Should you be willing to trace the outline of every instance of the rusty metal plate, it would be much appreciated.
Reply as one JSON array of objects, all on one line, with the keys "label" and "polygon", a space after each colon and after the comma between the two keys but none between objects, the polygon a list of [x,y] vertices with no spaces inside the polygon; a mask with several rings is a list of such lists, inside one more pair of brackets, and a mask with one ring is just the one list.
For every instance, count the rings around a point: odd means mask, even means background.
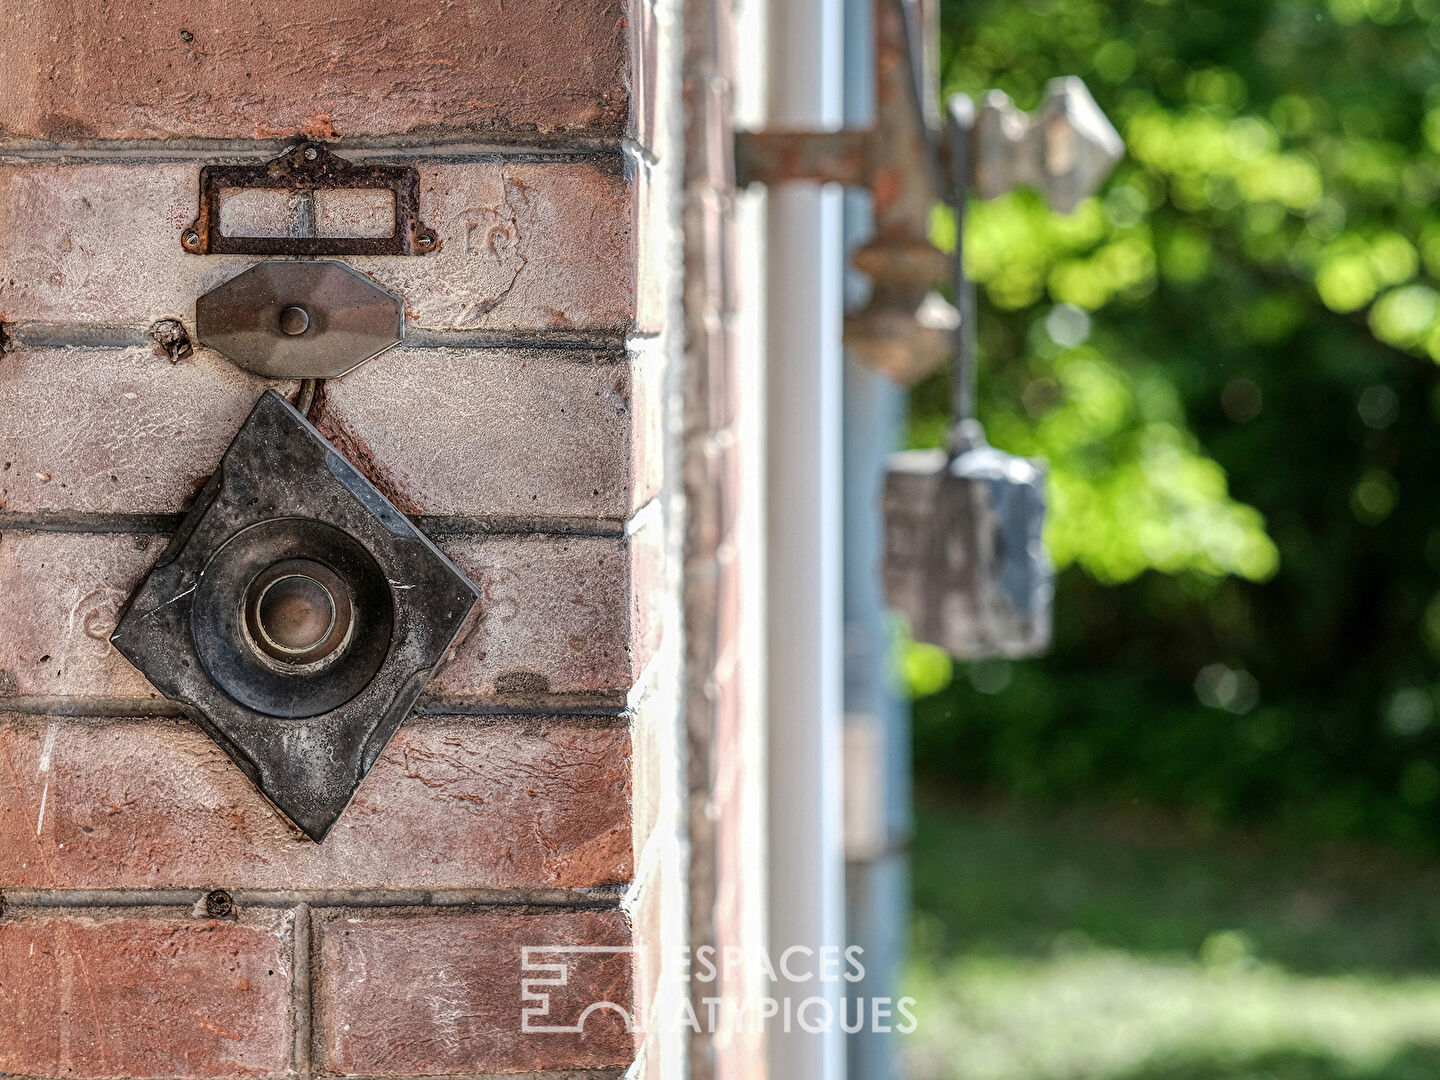
[{"label": "rusty metal plate", "polygon": [[250,371],[271,378],[330,378],[342,375],[401,341],[405,330],[402,300],[344,264],[330,261],[270,261],[256,265],[196,299],[196,326],[199,340]]},{"label": "rusty metal plate", "polygon": [[478,601],[477,589],[279,394],[267,390],[233,441],[220,465],[156,564],[128,602],[110,641],[167,697],[192,709],[199,723],[283,814],[315,841],[322,841],[438,666],[460,637]]},{"label": "rusty metal plate", "polygon": [[[381,164],[359,165],[338,156],[319,143],[303,142],[273,160],[260,165],[209,165],[200,170],[199,211],[196,220],[180,234],[183,249],[198,254],[299,255],[425,255],[439,249],[438,235],[419,220],[418,172],[416,168]],[[249,189],[279,190],[304,194],[325,190],[386,190],[394,194],[394,229],[389,235],[348,237],[306,236],[226,236],[221,227],[221,204],[225,191]]]}]

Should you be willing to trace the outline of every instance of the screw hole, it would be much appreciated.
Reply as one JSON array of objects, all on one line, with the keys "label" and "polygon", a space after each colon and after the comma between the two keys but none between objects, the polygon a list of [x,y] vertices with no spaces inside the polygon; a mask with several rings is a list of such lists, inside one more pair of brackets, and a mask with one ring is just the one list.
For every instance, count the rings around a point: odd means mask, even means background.
[{"label": "screw hole", "polygon": [[222,889],[218,889],[207,893],[204,899],[204,908],[208,917],[215,919],[231,918],[235,913],[234,901],[229,893]]}]

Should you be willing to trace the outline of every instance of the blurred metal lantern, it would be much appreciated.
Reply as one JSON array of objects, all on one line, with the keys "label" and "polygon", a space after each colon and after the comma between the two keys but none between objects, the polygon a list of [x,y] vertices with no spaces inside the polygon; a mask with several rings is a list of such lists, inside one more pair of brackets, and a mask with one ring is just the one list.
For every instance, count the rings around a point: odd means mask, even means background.
[{"label": "blurred metal lantern", "polygon": [[993,196],[1019,183],[1036,183],[1055,206],[1068,211],[1094,190],[1122,153],[1119,139],[1078,79],[1055,80],[1039,116],[1027,117],[996,91],[988,95],[978,114],[971,99],[958,94],[948,102],[950,179],[957,238],[953,266],[958,323],[951,352],[953,419],[948,449],[904,452],[891,457],[884,486],[885,546],[884,581],[889,602],[907,616],[914,639],[941,647],[957,659],[1018,658],[1042,653],[1050,644],[1054,572],[1041,540],[1045,513],[1044,464],[1002,452],[988,445],[975,413],[975,297],[963,261],[963,220],[972,182],[983,196]]},{"label": "blurred metal lantern", "polygon": [[[1053,572],[1040,540],[1045,510],[1043,465],[991,448],[974,416],[974,292],[963,270],[963,224],[968,194],[990,199],[1021,185],[1035,186],[1053,207],[1067,213],[1094,192],[1123,154],[1123,142],[1078,77],[1053,79],[1038,110],[1024,113],[1000,90],[985,94],[979,106],[962,94],[950,98],[943,141],[934,90],[938,82],[938,5],[914,0],[882,0],[876,7],[876,120],[871,128],[834,131],[765,130],[736,136],[736,172],[743,183],[804,181],[866,187],[873,195],[874,235],[852,258],[872,284],[868,304],[846,317],[845,345],[850,354],[905,385],[917,383],[950,358],[955,414],[948,451],[911,452],[894,456],[885,481],[885,580],[890,603],[909,617],[914,638],[941,646],[958,658],[1019,657],[1043,651],[1049,643]],[[930,241],[931,210],[947,196],[956,218],[956,251],[949,261]],[[947,266],[954,272],[955,302],[953,309],[933,288]]]},{"label": "blurred metal lantern", "polygon": [[885,480],[884,499],[886,557],[883,577],[889,602],[907,616],[914,639],[941,647],[958,659],[1017,658],[1042,653],[1050,644],[1053,576],[1041,537],[1045,514],[1044,471],[1039,463],[1004,453],[982,443],[954,457],[941,450],[909,451],[892,456]]}]

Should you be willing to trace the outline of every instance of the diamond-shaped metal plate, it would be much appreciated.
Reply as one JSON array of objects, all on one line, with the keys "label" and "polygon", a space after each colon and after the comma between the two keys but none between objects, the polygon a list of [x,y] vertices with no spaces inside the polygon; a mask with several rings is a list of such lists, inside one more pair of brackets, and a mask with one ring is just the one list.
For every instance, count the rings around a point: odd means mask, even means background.
[{"label": "diamond-shaped metal plate", "polygon": [[336,378],[403,340],[403,306],[399,298],[343,263],[328,261],[271,261],[260,263],[199,297],[196,303],[196,326],[199,339],[246,369],[270,378]]},{"label": "diamond-shaped metal plate", "polygon": [[475,587],[278,393],[267,390],[233,441],[221,464],[153,569],[132,596],[110,641],[167,697],[193,708],[205,729],[281,811],[313,840],[323,839],[465,626],[479,598]]}]

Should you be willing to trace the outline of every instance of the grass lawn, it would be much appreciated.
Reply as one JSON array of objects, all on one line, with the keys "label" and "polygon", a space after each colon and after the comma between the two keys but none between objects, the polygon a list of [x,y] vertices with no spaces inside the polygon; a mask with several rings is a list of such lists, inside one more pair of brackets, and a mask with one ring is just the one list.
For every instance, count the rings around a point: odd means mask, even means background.
[{"label": "grass lawn", "polygon": [[908,1077],[923,1080],[1440,1080],[1440,869],[1387,853],[1291,851],[1262,837],[1206,834],[1172,821],[1126,811],[1043,812],[961,805],[932,796],[920,798],[913,863],[915,912],[905,992],[917,999],[918,1031],[903,1042]]}]

